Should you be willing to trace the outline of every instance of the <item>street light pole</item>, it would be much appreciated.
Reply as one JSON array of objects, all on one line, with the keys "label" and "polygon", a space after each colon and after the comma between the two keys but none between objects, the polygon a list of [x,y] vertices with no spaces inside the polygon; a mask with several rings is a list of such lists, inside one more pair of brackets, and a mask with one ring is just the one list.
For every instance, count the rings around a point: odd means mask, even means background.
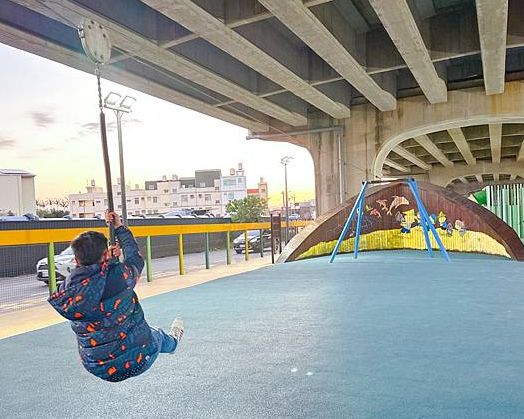
[{"label": "street light pole", "polygon": [[118,141],[119,153],[120,175],[121,198],[122,208],[122,218],[124,225],[128,226],[127,209],[126,186],[125,178],[124,161],[123,153],[122,130],[121,122],[123,113],[120,111],[115,111],[117,121]]},{"label": "street light pole", "polygon": [[289,208],[288,193],[287,172],[287,166],[291,161],[294,157],[286,156],[281,159],[281,163],[284,165],[285,183],[285,197],[286,219],[286,223],[285,240],[287,246],[289,239]]},{"label": "street light pole", "polygon": [[117,120],[118,141],[119,151],[120,175],[121,198],[122,218],[123,224],[127,226],[128,224],[127,202],[124,163],[123,151],[122,130],[122,120],[123,114],[131,113],[131,107],[136,100],[136,99],[130,96],[126,96],[120,101],[121,95],[112,91],[106,97],[104,101],[104,107],[108,109],[112,109],[115,113]]}]

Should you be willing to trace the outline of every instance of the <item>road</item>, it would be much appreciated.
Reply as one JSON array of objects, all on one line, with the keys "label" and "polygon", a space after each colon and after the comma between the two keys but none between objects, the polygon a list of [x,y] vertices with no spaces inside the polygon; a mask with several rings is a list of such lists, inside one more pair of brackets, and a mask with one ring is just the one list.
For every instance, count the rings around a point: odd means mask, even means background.
[{"label": "road", "polygon": [[[28,308],[45,303],[48,293],[48,289],[46,284],[36,280],[36,275],[25,275],[21,276],[5,278],[0,278],[0,315],[4,313]],[[179,274],[178,256],[155,259],[152,260],[152,268],[153,280],[175,275]],[[205,253],[184,254],[184,267],[186,272],[190,272],[205,269]],[[211,267],[226,264],[226,254],[225,250],[210,251],[210,263]],[[231,255],[232,263],[244,262],[245,254],[237,254],[232,250]],[[249,258],[260,257],[258,253],[251,253]],[[140,281],[145,281],[145,269]],[[265,256],[270,258],[270,253],[265,252]]]}]

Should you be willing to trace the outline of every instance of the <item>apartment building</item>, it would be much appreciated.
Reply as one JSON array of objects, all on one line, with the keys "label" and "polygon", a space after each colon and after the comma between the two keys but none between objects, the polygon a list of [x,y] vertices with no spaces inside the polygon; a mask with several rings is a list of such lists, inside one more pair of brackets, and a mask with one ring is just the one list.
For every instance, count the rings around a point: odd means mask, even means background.
[{"label": "apartment building", "polygon": [[258,183],[258,187],[256,188],[248,189],[247,192],[248,195],[253,195],[265,200],[267,203],[268,199],[268,185],[267,181],[265,181],[263,177],[261,177]]},{"label": "apartment building", "polygon": [[[193,177],[164,176],[159,180],[146,181],[143,189],[136,185],[134,189],[126,185],[127,216],[154,215],[164,214],[174,210],[189,209],[198,213],[210,213],[216,216],[225,216],[227,203],[236,199],[242,199],[247,196],[246,177],[242,166],[240,163],[237,169],[231,169],[228,176],[222,176],[221,169],[205,170],[196,170]],[[93,180],[86,189],[86,193],[69,194],[70,210],[72,217],[87,218],[102,216],[107,206],[107,198],[102,188],[97,186]],[[117,210],[122,210],[120,185],[113,185],[113,192]]]},{"label": "apartment building", "polygon": [[34,181],[35,175],[24,170],[6,169],[0,169],[0,215],[11,215],[21,216],[25,214],[36,214],[36,207],[35,188]]}]

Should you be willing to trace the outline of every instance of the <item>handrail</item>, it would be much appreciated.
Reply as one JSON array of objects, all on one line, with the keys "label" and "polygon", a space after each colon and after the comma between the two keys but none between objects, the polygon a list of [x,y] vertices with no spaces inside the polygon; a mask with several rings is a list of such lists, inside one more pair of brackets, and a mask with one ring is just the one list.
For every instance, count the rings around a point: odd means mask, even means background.
[{"label": "handrail", "polygon": [[[195,234],[252,230],[270,229],[270,222],[260,222],[258,223],[205,224],[176,225],[136,226],[131,226],[130,229],[136,237],[161,236],[188,234]],[[41,229],[19,230],[4,230],[0,231],[0,246],[40,244],[68,242],[81,233],[89,228],[82,228]],[[290,221],[290,227],[304,227],[310,223],[306,221]],[[95,227],[88,230],[106,232],[107,228]],[[285,222],[283,222],[281,227],[285,227]]]}]

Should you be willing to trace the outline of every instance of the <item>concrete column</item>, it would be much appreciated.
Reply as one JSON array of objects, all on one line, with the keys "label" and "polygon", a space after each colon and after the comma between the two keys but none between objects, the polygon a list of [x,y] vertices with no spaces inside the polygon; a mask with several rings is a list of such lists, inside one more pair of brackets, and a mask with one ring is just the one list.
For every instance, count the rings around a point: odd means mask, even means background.
[{"label": "concrete column", "polygon": [[308,148],[312,156],[314,162],[315,176],[315,187],[317,214],[322,214],[339,204],[340,200],[338,170],[338,145],[336,133],[330,132],[322,132],[324,133],[310,135]]},{"label": "concrete column", "polygon": [[346,169],[345,173],[346,195],[346,200],[359,193],[363,181],[373,179],[372,168],[374,157],[375,157],[377,144],[379,140],[379,131],[377,131],[377,127],[380,123],[377,116],[381,114],[370,107],[365,106],[361,107],[354,107],[352,110],[352,117],[348,119],[344,120],[345,130],[345,153]]},{"label": "concrete column", "polygon": [[[327,124],[343,126],[344,130],[342,145],[342,169],[343,181],[342,200],[350,199],[359,192],[363,181],[372,179],[372,166],[376,151],[376,144],[378,133],[376,129],[377,120],[375,111],[370,111],[365,107],[356,107],[352,118],[335,121],[321,121],[315,120],[315,124]],[[341,199],[339,168],[338,136],[336,132],[324,132],[320,134],[313,134],[306,138],[302,139],[302,143],[310,152],[314,161],[315,173],[315,188],[318,214],[322,214],[339,204]]]}]

